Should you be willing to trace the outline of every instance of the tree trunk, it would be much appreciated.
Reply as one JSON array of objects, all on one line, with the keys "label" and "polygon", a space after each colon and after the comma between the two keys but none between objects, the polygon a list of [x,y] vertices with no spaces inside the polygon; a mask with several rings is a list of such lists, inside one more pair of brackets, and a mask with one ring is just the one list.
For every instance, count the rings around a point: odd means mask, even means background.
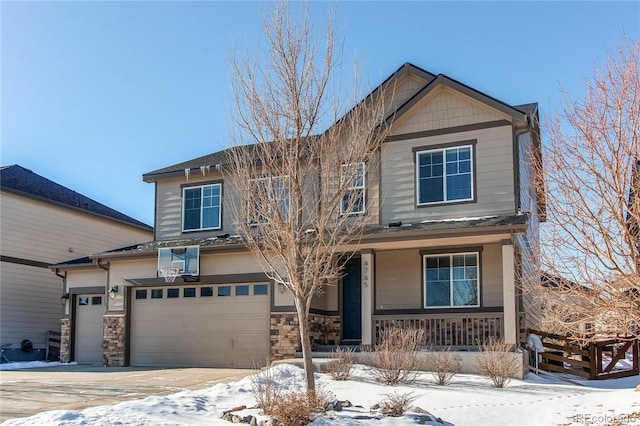
[{"label": "tree trunk", "polygon": [[304,365],[305,375],[307,394],[315,394],[315,388],[314,369],[312,359],[312,354],[310,338],[310,331],[308,315],[308,310],[305,301],[296,299],[295,304],[299,322],[299,326],[302,352]]}]

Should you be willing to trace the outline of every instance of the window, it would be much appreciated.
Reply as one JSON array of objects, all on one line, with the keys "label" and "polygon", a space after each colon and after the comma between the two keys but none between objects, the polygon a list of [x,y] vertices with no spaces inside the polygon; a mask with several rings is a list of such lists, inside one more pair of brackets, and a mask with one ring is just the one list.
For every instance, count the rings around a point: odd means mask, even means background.
[{"label": "window", "polygon": [[93,296],[91,299],[91,304],[94,305],[102,305],[102,296]]},{"label": "window", "polygon": [[183,291],[183,297],[186,298],[195,298],[196,296],[196,289],[194,288],[184,288]]},{"label": "window", "polygon": [[219,286],[217,289],[217,295],[221,297],[227,296],[231,296],[231,287],[229,286]]},{"label": "window", "polygon": [[444,307],[460,307],[479,306],[479,270],[478,253],[459,253],[461,254],[427,255],[423,256],[425,291],[425,308]]},{"label": "window", "polygon": [[88,305],[89,303],[89,297],[85,296],[80,296],[78,299],[78,304],[81,306]]},{"label": "window", "polygon": [[221,229],[221,205],[222,199],[221,195],[222,187],[220,183],[211,185],[183,188],[183,231],[217,229]]},{"label": "window", "polygon": [[268,293],[268,285],[266,284],[254,284],[253,289],[254,287],[254,295],[267,295]]},{"label": "window", "polygon": [[[290,191],[289,186],[283,178],[279,177],[256,178],[254,182],[257,186],[255,194],[258,200],[268,196],[268,200],[273,200],[277,206],[277,211],[272,211],[271,207],[271,203],[262,203],[259,207],[255,205],[255,211],[249,210],[249,219],[255,217],[252,222],[269,222],[269,217],[275,217],[279,214],[283,221],[287,221],[289,217],[290,203]],[[249,209],[252,207],[248,206]]]},{"label": "window", "polygon": [[135,293],[135,298],[138,299],[146,299],[147,297],[147,290],[136,290]]},{"label": "window", "polygon": [[472,145],[416,152],[417,200],[417,205],[427,205],[431,204],[473,200],[473,172]]},{"label": "window", "polygon": [[235,288],[235,295],[238,296],[248,296],[249,294],[249,286],[247,285],[236,285]]},{"label": "window", "polygon": [[151,299],[159,299],[163,298],[163,289],[152,289],[151,292]]},{"label": "window", "polygon": [[178,298],[179,296],[179,289],[177,288],[170,288],[172,289],[167,289],[167,298]]},{"label": "window", "polygon": [[340,214],[361,214],[365,212],[365,166],[364,162],[359,164],[343,164],[341,167],[341,179],[351,178],[352,181],[347,189],[347,191],[343,197],[340,210]]},{"label": "window", "polygon": [[213,295],[213,287],[207,286],[209,287],[201,287],[200,290],[200,297],[212,297]]}]

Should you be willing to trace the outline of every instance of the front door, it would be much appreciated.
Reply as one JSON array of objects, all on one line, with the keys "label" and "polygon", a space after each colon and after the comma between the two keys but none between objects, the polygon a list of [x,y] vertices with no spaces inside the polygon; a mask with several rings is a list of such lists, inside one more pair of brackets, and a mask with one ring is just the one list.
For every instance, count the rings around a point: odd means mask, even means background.
[{"label": "front door", "polygon": [[345,267],[345,276],[343,277],[342,300],[343,315],[342,320],[343,335],[342,337],[344,341],[355,340],[361,340],[361,258],[352,258],[347,263]]}]

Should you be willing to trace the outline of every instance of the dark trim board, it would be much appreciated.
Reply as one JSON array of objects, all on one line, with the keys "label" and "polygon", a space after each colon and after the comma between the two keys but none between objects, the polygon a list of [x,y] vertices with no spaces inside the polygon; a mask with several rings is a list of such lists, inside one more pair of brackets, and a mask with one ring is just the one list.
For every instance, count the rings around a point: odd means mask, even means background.
[{"label": "dark trim board", "polygon": [[127,281],[135,287],[158,286],[194,285],[195,284],[221,284],[236,283],[259,282],[272,282],[265,273],[247,273],[245,274],[232,274],[210,275],[201,275],[197,277],[176,277],[175,282],[171,283],[166,283],[163,278],[148,278],[128,279]]},{"label": "dark trim board", "polygon": [[414,315],[418,314],[423,315],[431,315],[436,316],[440,314],[447,314],[458,313],[462,314],[479,313],[502,313],[505,309],[502,307],[481,307],[479,308],[444,308],[422,309],[405,309],[375,310],[373,315],[377,316],[394,315]]},{"label": "dark trim board", "polygon": [[439,129],[395,135],[388,136],[385,142],[390,142],[409,139],[413,139],[429,137],[455,133],[486,129],[496,127],[510,126],[513,124],[506,120],[497,120],[488,122],[451,127]]},{"label": "dark trim board", "polygon": [[94,286],[90,287],[77,287],[69,288],[68,292],[69,292],[70,295],[87,294],[100,294],[105,295],[106,293],[106,288],[102,286]]},{"label": "dark trim board", "polygon": [[0,261],[10,263],[36,267],[43,268],[48,268],[51,264],[49,263],[20,258],[2,255],[0,257]]}]

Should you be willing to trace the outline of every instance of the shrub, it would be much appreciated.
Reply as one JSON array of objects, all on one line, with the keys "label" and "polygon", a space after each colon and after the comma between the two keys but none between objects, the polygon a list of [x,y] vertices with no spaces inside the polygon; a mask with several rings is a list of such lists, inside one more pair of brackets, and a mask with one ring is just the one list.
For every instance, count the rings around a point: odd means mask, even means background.
[{"label": "shrub", "polygon": [[282,389],[279,383],[275,379],[273,369],[267,369],[260,371],[259,367],[255,367],[256,374],[249,376],[252,386],[250,392],[255,399],[259,408],[261,409],[265,415],[271,415],[274,409],[274,406],[280,398],[282,394]]},{"label": "shrub", "polygon": [[437,384],[443,386],[449,384],[452,378],[461,371],[461,367],[454,354],[450,350],[450,346],[445,349],[440,351],[427,352],[425,356],[425,366],[427,370],[431,372]]},{"label": "shrub", "polygon": [[507,344],[500,340],[490,339],[488,342],[479,346],[481,352],[476,359],[476,366],[481,374],[488,377],[492,380],[495,387],[500,388],[504,388],[510,381],[512,376],[516,375],[521,367],[519,360],[511,355],[511,350],[513,345]]},{"label": "shrub", "polygon": [[339,381],[347,380],[349,378],[354,365],[354,349],[338,347],[332,357],[332,361],[329,364],[328,370],[332,378]]},{"label": "shrub", "polygon": [[371,367],[371,373],[376,381],[390,385],[413,383],[416,379],[416,371],[419,370],[420,364],[419,358],[417,352],[420,348],[423,334],[423,330],[394,328],[386,330],[382,333],[381,342],[375,346],[373,352],[368,353],[365,358],[365,362]]},{"label": "shrub", "polygon": [[411,393],[407,393],[403,394],[394,393],[392,394],[385,394],[385,399],[379,403],[381,413],[387,416],[398,417],[404,415],[409,409],[411,404],[417,397]]},{"label": "shrub", "polygon": [[271,415],[274,420],[275,424],[285,426],[303,426],[313,422],[312,415],[316,413],[324,412],[330,401],[334,400],[333,394],[319,387],[316,392],[308,393],[304,391],[299,391],[284,393],[275,401]]}]

